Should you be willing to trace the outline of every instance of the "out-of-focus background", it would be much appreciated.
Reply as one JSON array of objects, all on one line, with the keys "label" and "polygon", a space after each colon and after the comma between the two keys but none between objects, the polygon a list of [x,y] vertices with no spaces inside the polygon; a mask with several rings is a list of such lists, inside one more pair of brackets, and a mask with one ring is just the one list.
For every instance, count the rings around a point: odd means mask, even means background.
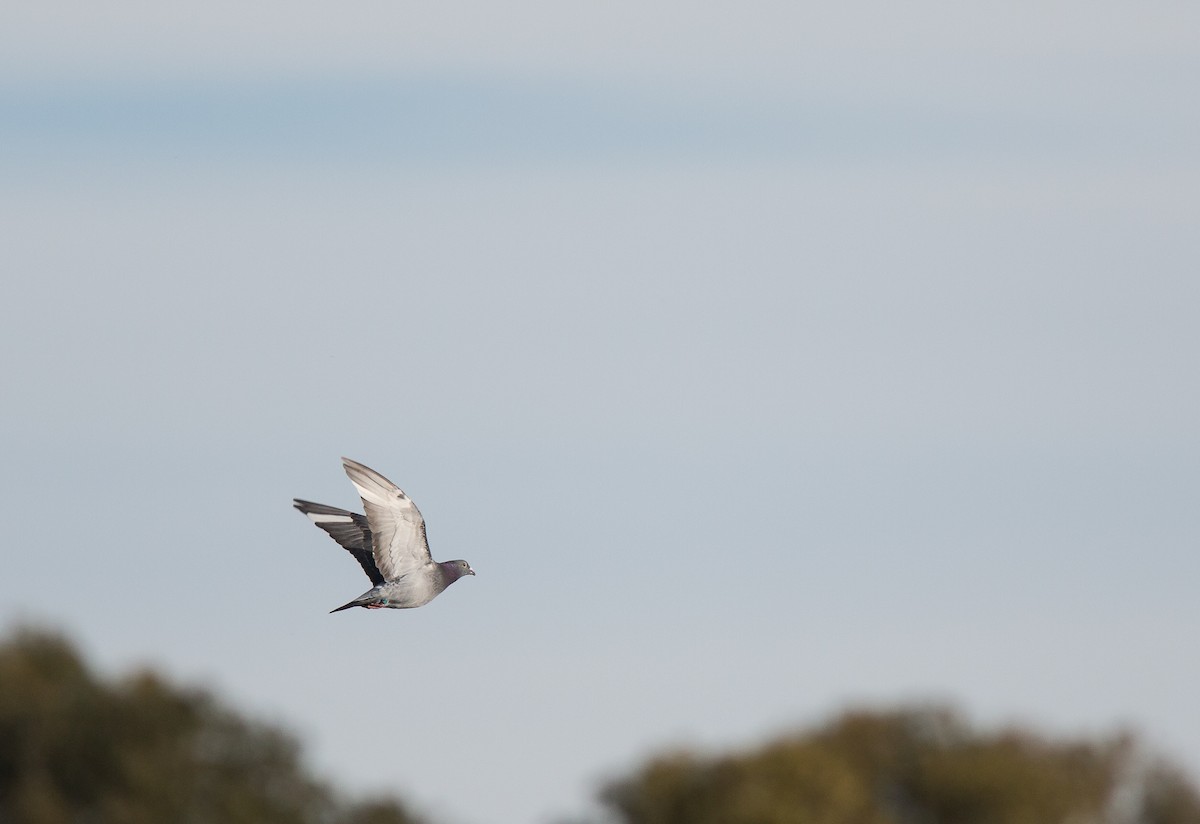
[{"label": "out-of-focus background", "polygon": [[[1200,621],[1200,370],[1200,112],[1194,104],[1200,6],[1104,3],[578,4],[50,3],[0,7],[0,354],[2,370],[0,630],[43,626],[64,633],[104,678],[146,665],[296,732],[315,771],[358,793],[394,793],[437,821],[485,824],[592,814],[596,789],[667,746],[717,752],[830,718],[844,707],[949,701],[979,725],[1021,723],[1065,737],[1127,727],[1194,776],[1200,772],[1200,659],[1190,642]],[[325,613],[368,587],[354,561],[289,507],[293,495],[349,508],[358,503],[337,458],[363,460],[405,488],[424,511],[435,558],[467,558],[478,572],[420,611]]]}]

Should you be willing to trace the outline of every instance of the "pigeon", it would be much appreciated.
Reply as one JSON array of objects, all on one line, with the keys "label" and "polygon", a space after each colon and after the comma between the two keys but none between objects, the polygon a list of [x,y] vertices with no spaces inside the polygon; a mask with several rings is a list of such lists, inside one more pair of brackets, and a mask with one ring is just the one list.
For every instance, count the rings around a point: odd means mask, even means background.
[{"label": "pigeon", "polygon": [[380,474],[362,464],[343,457],[344,469],[360,495],[366,515],[294,498],[293,505],[354,556],[372,583],[372,589],[330,612],[337,612],[354,607],[403,609],[420,607],[427,604],[459,578],[476,573],[465,560],[438,562],[432,560],[427,540],[424,520],[416,506],[401,489]]}]

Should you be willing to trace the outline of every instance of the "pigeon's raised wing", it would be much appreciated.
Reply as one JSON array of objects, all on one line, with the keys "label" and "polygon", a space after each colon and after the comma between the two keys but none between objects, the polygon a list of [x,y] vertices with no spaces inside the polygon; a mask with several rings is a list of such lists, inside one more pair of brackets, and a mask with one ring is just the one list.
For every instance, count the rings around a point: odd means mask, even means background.
[{"label": "pigeon's raised wing", "polygon": [[345,471],[362,498],[370,530],[373,535],[372,546],[375,565],[386,581],[395,581],[406,574],[431,562],[423,518],[415,505],[401,489],[375,471],[353,460],[343,458]]},{"label": "pigeon's raised wing", "polygon": [[372,534],[367,519],[362,515],[337,508],[294,498],[294,506],[330,535],[337,543],[349,551],[363,568],[373,585],[384,583],[384,578],[377,567],[372,552]]}]

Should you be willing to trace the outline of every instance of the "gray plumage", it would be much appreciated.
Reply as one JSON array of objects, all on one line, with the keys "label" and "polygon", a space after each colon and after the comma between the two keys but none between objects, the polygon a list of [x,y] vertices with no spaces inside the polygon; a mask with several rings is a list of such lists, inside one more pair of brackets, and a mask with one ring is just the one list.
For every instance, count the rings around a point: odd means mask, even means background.
[{"label": "gray plumage", "polygon": [[402,490],[375,471],[353,460],[342,458],[344,469],[358,491],[364,506],[366,515],[294,498],[294,506],[354,556],[372,583],[372,588],[354,600],[331,611],[335,612],[358,606],[370,609],[385,608],[416,608],[428,603],[460,577],[476,574],[464,560],[434,562],[431,557],[423,518],[415,505]]}]

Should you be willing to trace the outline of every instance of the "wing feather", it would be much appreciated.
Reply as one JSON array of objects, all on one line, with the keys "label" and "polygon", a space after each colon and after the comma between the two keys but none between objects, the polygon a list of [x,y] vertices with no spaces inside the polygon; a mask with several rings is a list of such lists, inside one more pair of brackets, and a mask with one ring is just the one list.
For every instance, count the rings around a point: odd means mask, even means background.
[{"label": "wing feather", "polygon": [[310,518],[316,526],[327,532],[336,542],[352,554],[374,585],[383,583],[384,579],[375,563],[372,550],[372,534],[367,520],[363,515],[345,510],[300,499],[294,499],[294,507]]},{"label": "wing feather", "polygon": [[386,581],[395,581],[407,574],[432,562],[423,517],[415,505],[401,489],[374,470],[348,458],[343,458],[345,471],[359,493],[365,508],[366,518],[373,536],[372,547],[375,565]]}]

